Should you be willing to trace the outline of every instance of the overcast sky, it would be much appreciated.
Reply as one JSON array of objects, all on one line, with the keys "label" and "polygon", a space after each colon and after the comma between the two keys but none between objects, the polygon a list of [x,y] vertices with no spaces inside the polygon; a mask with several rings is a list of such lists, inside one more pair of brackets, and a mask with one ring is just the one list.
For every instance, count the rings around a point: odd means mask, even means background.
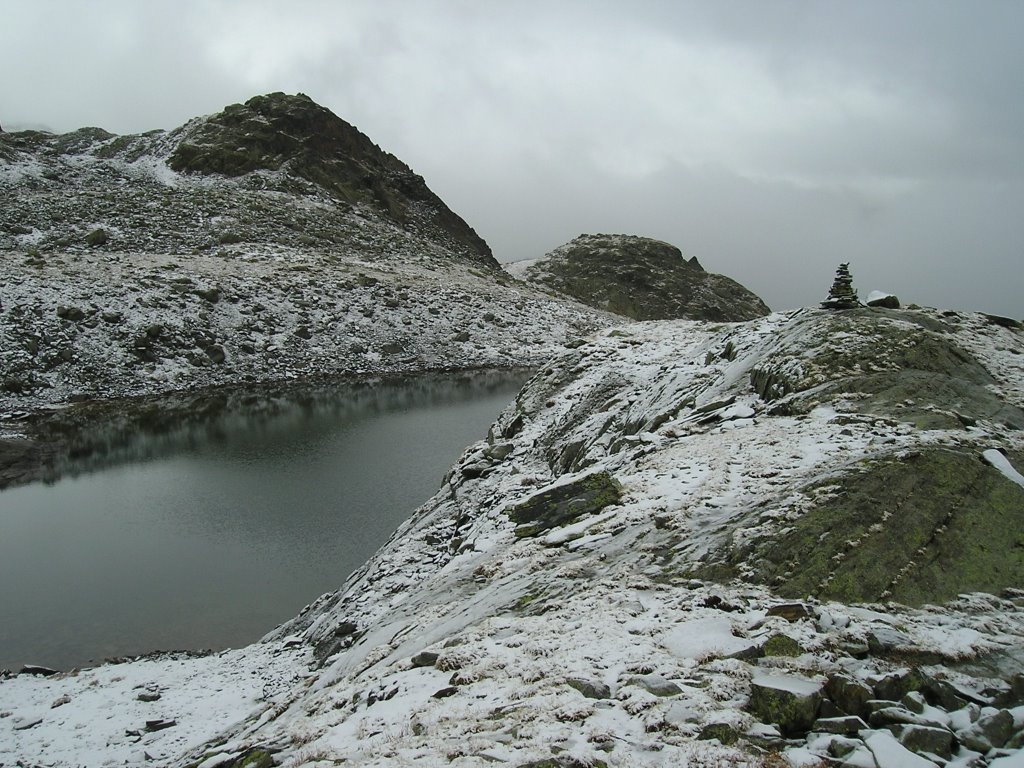
[{"label": "overcast sky", "polygon": [[30,126],[62,131],[93,124],[121,134],[177,126],[191,117],[270,91],[305,92],[413,167],[441,197],[485,238],[501,261],[536,257],[584,232],[625,232],[668,240],[712,270],[739,279],[777,309],[814,303],[824,297],[839,261],[849,261],[861,297],[874,288],[893,291],[905,302],[1024,316],[1024,3],[1019,0],[835,0],[663,1],[369,0],[195,0],[0,0],[0,124],[7,130]]}]

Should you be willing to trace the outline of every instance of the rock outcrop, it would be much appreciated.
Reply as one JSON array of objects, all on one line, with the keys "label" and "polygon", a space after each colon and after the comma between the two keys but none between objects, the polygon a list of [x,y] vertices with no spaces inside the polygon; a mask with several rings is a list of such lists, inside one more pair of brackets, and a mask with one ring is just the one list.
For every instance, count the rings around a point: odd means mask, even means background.
[{"label": "rock outcrop", "polygon": [[695,257],[686,260],[678,248],[668,243],[640,236],[596,234],[580,236],[539,259],[506,265],[508,271],[525,281],[571,297],[587,305],[638,320],[671,319],[680,318],[721,322],[745,321],[766,315],[770,310],[761,299],[732,279],[705,271]]}]

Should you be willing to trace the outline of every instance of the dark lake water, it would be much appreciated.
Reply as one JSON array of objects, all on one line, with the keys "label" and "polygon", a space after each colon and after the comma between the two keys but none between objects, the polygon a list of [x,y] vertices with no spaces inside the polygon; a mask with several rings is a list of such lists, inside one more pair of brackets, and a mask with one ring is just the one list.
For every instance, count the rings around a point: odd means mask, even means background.
[{"label": "dark lake water", "polygon": [[338,588],[440,484],[445,472],[467,445],[485,436],[488,426],[519,389],[527,374],[484,372],[467,375],[411,377],[401,380],[238,396],[205,410],[203,418],[161,416],[159,430],[109,442],[107,449],[89,456],[90,471],[64,475],[59,481],[0,491],[0,667],[16,669],[26,662],[64,668],[112,657],[161,650],[237,647],[254,641],[324,592]]}]

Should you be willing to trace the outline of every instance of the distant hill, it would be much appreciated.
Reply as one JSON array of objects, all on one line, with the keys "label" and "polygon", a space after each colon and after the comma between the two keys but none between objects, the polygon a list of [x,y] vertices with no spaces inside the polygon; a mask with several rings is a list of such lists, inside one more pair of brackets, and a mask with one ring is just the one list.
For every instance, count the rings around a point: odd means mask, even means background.
[{"label": "distant hill", "polygon": [[678,248],[668,243],[649,238],[631,235],[583,234],[539,259],[505,265],[510,273],[528,282],[571,297],[591,306],[638,320],[676,319],[680,318],[714,321],[745,321],[769,314],[770,309],[760,298],[731,278],[705,271],[696,258],[685,259]]},{"label": "distant hill", "polygon": [[[31,244],[41,247],[63,247],[76,244],[97,227],[104,228],[111,248],[164,252],[249,242],[330,249],[360,247],[368,219],[393,224],[409,235],[430,239],[479,264],[498,268],[488,245],[401,160],[385,152],[354,127],[304,95],[274,93],[229,106],[217,114],[196,118],[175,130],[118,136],[99,128],[84,128],[62,135],[36,131],[0,133],[0,161],[13,165],[0,178],[19,191],[5,206],[0,251],[23,243],[17,236],[32,235]],[[207,179],[207,184],[181,185],[179,175]]]}]

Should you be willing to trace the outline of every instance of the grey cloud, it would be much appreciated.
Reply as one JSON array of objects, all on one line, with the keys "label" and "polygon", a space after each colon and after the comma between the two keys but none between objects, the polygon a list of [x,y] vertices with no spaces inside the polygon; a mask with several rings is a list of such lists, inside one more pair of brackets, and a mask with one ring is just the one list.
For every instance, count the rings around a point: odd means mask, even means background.
[{"label": "grey cloud", "polygon": [[1016,2],[780,0],[776,2],[547,2],[483,3],[458,0],[355,2],[228,0],[214,3],[100,0],[87,4],[41,0],[7,7],[0,35],[0,66],[19,75],[0,82],[0,123],[46,123],[61,131],[92,123],[120,133],[169,126],[269,90],[304,91],[407,162],[507,260],[536,256],[584,231],[630,231],[670,240],[714,269],[739,278],[777,307],[815,302],[840,260],[851,260],[859,286],[892,289],[915,301],[1020,315],[1022,226],[1017,222],[1024,203],[1024,61],[1016,36],[1024,21],[1024,7]]}]

